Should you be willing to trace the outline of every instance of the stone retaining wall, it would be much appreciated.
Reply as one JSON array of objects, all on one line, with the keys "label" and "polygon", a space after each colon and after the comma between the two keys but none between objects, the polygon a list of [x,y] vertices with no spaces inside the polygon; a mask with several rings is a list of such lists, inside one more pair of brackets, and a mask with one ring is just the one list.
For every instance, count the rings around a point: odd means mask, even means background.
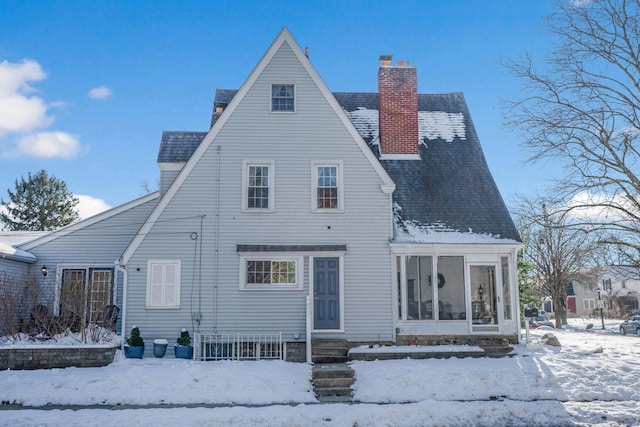
[{"label": "stone retaining wall", "polygon": [[29,346],[28,347],[0,348],[0,370],[4,370],[8,369],[17,370],[49,369],[54,368],[79,367],[99,367],[109,365],[113,360],[118,347],[106,346],[86,346],[47,347]]}]

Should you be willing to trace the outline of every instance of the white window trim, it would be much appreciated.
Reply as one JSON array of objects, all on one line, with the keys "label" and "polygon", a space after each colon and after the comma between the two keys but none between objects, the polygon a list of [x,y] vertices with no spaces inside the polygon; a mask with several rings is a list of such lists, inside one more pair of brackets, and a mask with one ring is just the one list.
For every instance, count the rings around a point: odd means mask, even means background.
[{"label": "white window trim", "polygon": [[85,287],[87,284],[86,280],[89,280],[89,274],[90,270],[105,270],[109,269],[112,270],[112,291],[111,298],[115,303],[117,295],[117,278],[116,276],[117,272],[113,264],[57,264],[55,271],[55,291],[53,309],[53,314],[57,316],[60,314],[60,304],[62,284],[63,272],[70,269],[77,270],[85,270]]},{"label": "white window trim", "polygon": [[[344,196],[343,173],[343,160],[313,160],[311,164],[312,188],[311,193],[311,211],[314,213],[344,213]],[[338,207],[337,209],[329,208],[317,208],[317,195],[318,167],[322,166],[333,167],[337,167]]]},{"label": "white window trim", "polygon": [[[246,290],[272,291],[277,290],[299,290],[303,288],[303,274],[304,269],[303,256],[295,256],[290,254],[274,253],[261,253],[248,253],[240,255],[240,263],[239,290]],[[247,261],[283,261],[295,263],[295,283],[291,284],[250,284],[246,282],[247,274]]]},{"label": "white window trim", "polygon": [[[274,212],[275,208],[275,160],[243,160],[242,165],[242,205],[241,212]],[[268,206],[267,208],[248,208],[248,187],[249,167],[251,166],[267,166],[269,169],[269,184],[268,189],[269,193]]]},{"label": "white window trim", "polygon": [[[269,109],[271,113],[278,114],[291,114],[297,112],[297,91],[296,84],[291,82],[272,82],[269,86]],[[293,110],[273,110],[273,86],[293,86]]]},{"label": "white window trim", "polygon": [[[181,260],[148,260],[147,263],[146,298],[145,305],[145,309],[169,309],[180,308],[181,274]],[[167,265],[172,264],[176,266],[176,288],[174,297],[175,299],[175,304],[151,305],[151,278],[152,266],[156,264]]]}]

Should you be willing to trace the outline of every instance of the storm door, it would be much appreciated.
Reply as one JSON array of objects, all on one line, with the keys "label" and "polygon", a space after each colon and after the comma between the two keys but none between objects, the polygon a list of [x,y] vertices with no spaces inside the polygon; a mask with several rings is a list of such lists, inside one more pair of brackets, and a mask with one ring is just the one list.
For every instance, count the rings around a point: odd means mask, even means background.
[{"label": "storm door", "polygon": [[329,258],[314,258],[314,330],[333,330],[340,329],[340,309],[339,258],[335,257]]},{"label": "storm door", "polygon": [[471,317],[474,331],[498,331],[502,318],[503,309],[501,300],[502,294],[500,287],[498,285],[497,266],[493,265],[470,265],[470,272],[471,310]]}]

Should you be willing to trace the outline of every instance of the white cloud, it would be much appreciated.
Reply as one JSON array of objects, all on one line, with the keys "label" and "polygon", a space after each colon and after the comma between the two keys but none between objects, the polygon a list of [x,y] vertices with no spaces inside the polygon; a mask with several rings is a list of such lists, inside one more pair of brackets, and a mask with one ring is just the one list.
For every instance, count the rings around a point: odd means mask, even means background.
[{"label": "white cloud", "polygon": [[40,158],[73,158],[81,151],[82,147],[78,139],[66,132],[42,132],[30,134],[19,139],[16,144],[16,151],[12,154],[15,156],[26,156]]},{"label": "white cloud", "polygon": [[0,138],[12,133],[29,132],[36,128],[47,126],[53,122],[53,118],[46,115],[48,107],[42,99],[36,96],[27,95],[35,90],[28,84],[45,79],[46,75],[38,63],[31,60],[24,60],[19,63],[11,63],[5,60],[0,63]]},{"label": "white cloud", "polygon": [[90,90],[88,93],[88,96],[93,99],[105,99],[109,97],[112,93],[111,89],[105,86],[100,86]]},{"label": "white cloud", "polygon": [[593,193],[584,191],[577,194],[568,202],[566,207],[571,208],[570,217],[582,221],[608,222],[613,221],[621,222],[629,219],[619,210],[614,208],[616,205],[633,213],[634,207],[621,196],[612,196],[601,193]]},{"label": "white cloud", "polygon": [[5,61],[0,62],[0,140],[9,136],[5,142],[0,141],[0,157],[14,157],[25,156],[39,158],[71,158],[76,156],[83,148],[76,136],[60,131],[39,132],[38,130],[52,124],[55,118],[47,114],[50,108],[66,104],[58,102],[48,103],[41,98],[31,94],[35,89],[29,84],[45,79],[47,75],[36,61],[25,59],[17,63]]},{"label": "white cloud", "polygon": [[81,219],[85,219],[107,210],[111,208],[104,200],[85,195],[75,195],[79,201],[77,208],[78,213]]}]

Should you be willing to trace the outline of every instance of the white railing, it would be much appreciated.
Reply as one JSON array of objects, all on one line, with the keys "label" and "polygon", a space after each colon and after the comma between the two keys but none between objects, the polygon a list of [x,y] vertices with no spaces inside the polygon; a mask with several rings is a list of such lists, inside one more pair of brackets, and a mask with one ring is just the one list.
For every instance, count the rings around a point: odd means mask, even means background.
[{"label": "white railing", "polygon": [[285,360],[285,346],[282,341],[282,334],[242,334],[238,333],[234,334],[226,334],[222,333],[210,334],[194,333],[194,360],[208,361],[213,360],[247,360],[276,359]]}]

